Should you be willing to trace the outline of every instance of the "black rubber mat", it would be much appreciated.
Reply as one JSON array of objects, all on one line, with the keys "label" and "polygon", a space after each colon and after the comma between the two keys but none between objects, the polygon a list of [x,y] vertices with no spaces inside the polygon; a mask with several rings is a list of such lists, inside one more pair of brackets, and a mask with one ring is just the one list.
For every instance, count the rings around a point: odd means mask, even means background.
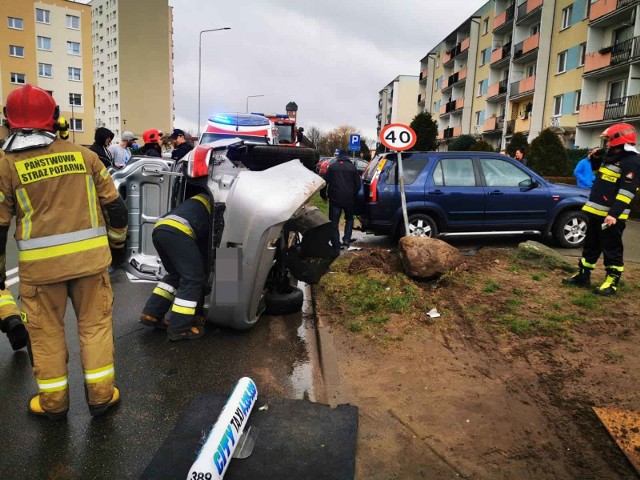
[{"label": "black rubber mat", "polygon": [[[352,479],[354,475],[357,431],[358,425],[358,408],[350,405],[341,405],[336,408],[303,400],[271,399],[259,397],[248,420],[248,425],[258,429],[258,435],[252,455],[245,459],[232,459],[225,474],[225,480],[246,479]],[[225,404],[228,396],[218,395],[201,395],[195,399],[187,409],[170,435],[158,451],[141,476],[142,479],[186,479],[203,433],[208,431],[217,418]],[[259,411],[262,405],[268,405],[268,410]]]}]

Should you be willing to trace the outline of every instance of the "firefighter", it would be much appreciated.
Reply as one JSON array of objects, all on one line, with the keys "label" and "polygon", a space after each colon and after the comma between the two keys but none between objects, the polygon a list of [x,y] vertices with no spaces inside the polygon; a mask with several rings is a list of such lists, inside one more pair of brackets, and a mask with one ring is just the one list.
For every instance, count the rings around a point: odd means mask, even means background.
[{"label": "firefighter", "polygon": [[6,334],[14,351],[20,350],[26,346],[28,342],[28,334],[24,325],[21,319],[20,312],[14,298],[9,290],[6,288],[0,291],[0,331]]},{"label": "firefighter", "polygon": [[112,290],[107,269],[112,261],[111,248],[115,257],[122,257],[127,228],[127,212],[108,172],[94,152],[55,136],[60,111],[48,92],[32,85],[26,85],[11,92],[7,97],[5,111],[11,134],[4,146],[6,152],[0,158],[0,288],[4,288],[6,243],[9,226],[14,214],[16,218],[15,238],[18,245],[20,292],[22,302],[22,319],[29,333],[34,375],[40,392],[29,401],[29,413],[55,419],[66,419],[69,403],[67,365],[68,357],[63,320],[69,296],[77,317],[82,367],[84,372],[86,398],[91,416],[100,415],[119,402],[120,394],[114,383],[112,316]]},{"label": "firefighter", "polygon": [[[198,304],[202,297],[205,284],[205,261],[207,257],[208,241],[210,235],[212,202],[207,194],[197,194],[182,203],[156,222],[152,236],[153,243],[167,273],[158,284],[146,304],[140,317],[140,322],[144,325],[167,330],[169,340],[174,341],[198,339],[204,335],[204,327],[196,315]],[[171,308],[171,315],[168,323],[163,317]]]},{"label": "firefighter", "polygon": [[606,277],[603,283],[594,290],[596,294],[607,296],[616,294],[621,276],[624,270],[622,237],[630,211],[630,204],[640,183],[640,162],[639,151],[635,148],[636,140],[636,132],[633,126],[621,122],[608,128],[601,135],[605,140],[608,150],[600,165],[594,164],[592,169],[598,171],[588,201],[582,209],[588,214],[588,223],[583,253],[578,266],[580,271],[571,277],[563,279],[564,284],[590,287],[591,283],[590,276],[601,253],[603,254]]}]

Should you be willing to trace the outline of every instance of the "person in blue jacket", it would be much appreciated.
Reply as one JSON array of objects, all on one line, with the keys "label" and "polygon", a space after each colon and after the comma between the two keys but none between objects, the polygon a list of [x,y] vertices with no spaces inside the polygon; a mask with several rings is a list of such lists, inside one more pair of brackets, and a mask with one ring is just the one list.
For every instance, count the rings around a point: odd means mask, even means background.
[{"label": "person in blue jacket", "polygon": [[602,160],[602,150],[599,148],[594,148],[586,157],[579,161],[574,170],[574,175],[577,180],[577,186],[584,188],[592,188],[595,179],[595,175],[593,167],[593,160]]}]

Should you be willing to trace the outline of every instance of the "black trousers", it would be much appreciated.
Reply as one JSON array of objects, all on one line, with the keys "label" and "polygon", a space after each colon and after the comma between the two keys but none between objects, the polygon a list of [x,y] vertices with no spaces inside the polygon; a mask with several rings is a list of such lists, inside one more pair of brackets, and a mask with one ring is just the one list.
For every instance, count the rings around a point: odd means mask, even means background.
[{"label": "black trousers", "polygon": [[622,236],[627,222],[618,220],[616,224],[609,227],[603,230],[602,227],[604,217],[591,214],[587,214],[589,218],[584,247],[583,250],[583,257],[585,261],[592,264],[596,263],[602,253],[605,267],[610,266],[623,266],[623,249]]},{"label": "black trousers", "polygon": [[173,332],[181,332],[189,330],[195,315],[197,306],[202,296],[205,279],[205,262],[194,239],[182,232],[161,228],[153,231],[152,240],[167,273],[155,289],[145,305],[143,312],[161,321],[171,308],[171,315],[169,320],[168,331]]}]

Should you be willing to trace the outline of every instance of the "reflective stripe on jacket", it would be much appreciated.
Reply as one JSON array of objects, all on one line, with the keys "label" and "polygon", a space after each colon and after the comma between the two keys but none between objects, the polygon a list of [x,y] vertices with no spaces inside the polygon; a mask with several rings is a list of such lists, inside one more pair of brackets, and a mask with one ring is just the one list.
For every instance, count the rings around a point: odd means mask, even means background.
[{"label": "reflective stripe on jacket", "polygon": [[202,194],[198,194],[186,200],[177,207],[156,222],[154,229],[162,228],[176,230],[189,236],[199,243],[205,240],[209,233],[211,213],[212,209],[211,200],[209,196]]},{"label": "reflective stripe on jacket", "polygon": [[21,280],[33,284],[53,283],[95,274],[104,271],[110,264],[109,238],[126,236],[126,228],[112,229],[103,213],[103,207],[119,198],[111,177],[96,154],[85,148],[64,140],[57,139],[47,147],[7,153],[0,157],[0,190],[5,197],[0,203],[0,226],[8,226],[12,217],[16,217],[16,238],[19,250],[19,270]]}]

